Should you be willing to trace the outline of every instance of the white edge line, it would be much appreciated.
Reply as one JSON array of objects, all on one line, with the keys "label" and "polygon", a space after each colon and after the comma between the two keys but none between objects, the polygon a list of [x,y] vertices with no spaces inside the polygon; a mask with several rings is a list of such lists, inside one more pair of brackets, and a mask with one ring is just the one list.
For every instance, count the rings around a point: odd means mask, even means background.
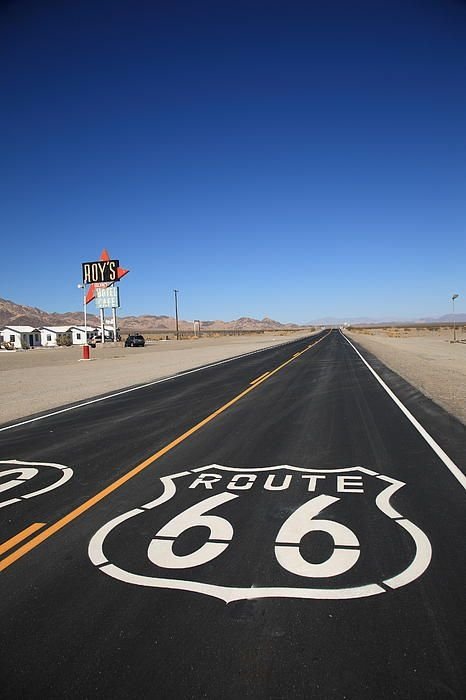
[{"label": "white edge line", "polygon": [[[100,402],[115,398],[119,396],[162,383],[195,373],[240,359],[272,349],[286,346],[302,339],[288,341],[282,344],[270,346],[222,360],[220,361],[185,371],[133,387],[119,391],[115,393],[82,402],[78,404],[70,406],[39,416],[5,426],[0,428],[0,432],[2,432],[38,421],[77,409]],[[305,339],[310,336],[304,336]]]},{"label": "white edge line", "polygon": [[446,453],[429,433],[425,429],[376,372],[348,338],[340,331],[343,337],[355,351],[370,371],[394,402],[400,409],[440,459],[466,491],[466,476]]}]

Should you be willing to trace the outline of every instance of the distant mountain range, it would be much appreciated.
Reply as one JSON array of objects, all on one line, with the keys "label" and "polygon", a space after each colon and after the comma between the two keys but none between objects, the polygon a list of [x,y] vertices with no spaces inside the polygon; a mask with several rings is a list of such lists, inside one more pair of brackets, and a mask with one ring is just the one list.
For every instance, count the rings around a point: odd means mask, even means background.
[{"label": "distant mountain range", "polygon": [[[38,308],[17,304],[9,300],[0,299],[0,326],[11,325],[53,326],[68,325],[83,325],[83,311],[59,313],[44,311]],[[236,320],[228,321],[217,320],[211,321],[200,320],[202,330],[274,330],[300,328],[298,324],[284,324],[269,318],[264,318],[260,320],[246,317],[242,317]],[[164,315],[142,315],[136,316],[118,317],[118,324],[123,330],[130,331],[173,331],[177,328],[175,318]],[[192,321],[179,320],[179,330],[192,330],[194,325]],[[87,316],[88,324],[98,326],[100,321],[97,316],[89,313]]]},{"label": "distant mountain range", "polygon": [[447,323],[466,323],[466,314],[462,313],[453,314],[448,314],[438,317],[433,317],[406,319],[386,318],[360,317],[325,317],[315,319],[304,325],[325,326],[338,326],[346,324],[353,325],[383,325],[422,324],[424,323],[429,324],[434,323],[438,324]]},{"label": "distant mountain range", "polygon": [[466,322],[466,313],[456,313],[454,314],[447,314],[439,317],[433,318],[426,318],[420,319],[420,322],[431,323],[453,323],[454,320],[457,323],[462,323]]},{"label": "distant mountain range", "polygon": [[[284,324],[269,318],[257,319],[242,317],[232,321],[214,320],[201,320],[201,329],[215,331],[242,330],[246,331],[263,330],[295,329],[312,326],[338,326],[346,323],[352,325],[372,325],[382,324],[387,325],[407,323],[450,323],[454,320],[458,323],[466,323],[466,314],[460,313],[441,316],[399,321],[395,319],[377,319],[369,317],[328,317],[318,318],[301,325],[290,323]],[[60,313],[44,311],[36,307],[21,305],[14,302],[0,298],[0,326],[9,325],[53,326],[66,325],[83,325],[83,311],[78,311]],[[175,318],[164,315],[143,315],[135,316],[118,317],[119,327],[126,331],[174,331],[176,327]],[[179,320],[179,330],[192,330],[194,325],[192,321]],[[99,326],[99,320],[97,316],[89,313],[87,317],[89,325]]]},{"label": "distant mountain range", "polygon": [[354,325],[361,324],[372,324],[381,323],[380,319],[376,319],[367,317],[322,317],[309,322],[309,325],[328,326],[338,326],[342,325],[346,323]]}]

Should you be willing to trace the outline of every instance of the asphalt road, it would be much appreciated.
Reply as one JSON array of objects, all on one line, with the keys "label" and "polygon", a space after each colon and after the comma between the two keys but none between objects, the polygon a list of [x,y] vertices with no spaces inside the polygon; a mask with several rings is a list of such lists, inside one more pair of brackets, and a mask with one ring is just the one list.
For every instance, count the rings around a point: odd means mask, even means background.
[{"label": "asphalt road", "polygon": [[371,698],[466,698],[464,595],[466,560],[464,555],[466,463],[464,427],[368,354],[350,345],[340,332],[332,331],[205,369],[22,425],[0,429],[0,662],[2,698]]}]

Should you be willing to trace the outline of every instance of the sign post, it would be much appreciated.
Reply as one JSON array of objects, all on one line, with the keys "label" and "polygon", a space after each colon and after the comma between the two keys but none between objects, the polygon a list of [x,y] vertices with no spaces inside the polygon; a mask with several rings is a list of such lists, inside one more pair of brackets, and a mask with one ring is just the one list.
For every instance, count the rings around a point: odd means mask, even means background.
[{"label": "sign post", "polygon": [[119,291],[118,287],[114,286],[103,287],[97,286],[95,290],[95,300],[96,306],[100,309],[101,321],[102,343],[105,339],[104,334],[104,311],[107,307],[112,309],[113,341],[115,344],[117,341],[116,309],[120,307],[119,296]]},{"label": "sign post", "polygon": [[104,313],[104,309],[100,307],[100,317],[101,337],[102,347],[104,346],[105,338],[105,326]]},{"label": "sign post", "polygon": [[117,342],[117,325],[116,312],[116,308],[112,306],[112,314],[113,330],[114,336],[113,341],[115,345]]},{"label": "sign post", "polygon": [[82,360],[90,360],[90,350],[88,342],[87,331],[87,319],[86,284],[77,284],[78,288],[83,290],[83,300],[84,322],[84,332],[85,336],[84,343],[82,347]]}]

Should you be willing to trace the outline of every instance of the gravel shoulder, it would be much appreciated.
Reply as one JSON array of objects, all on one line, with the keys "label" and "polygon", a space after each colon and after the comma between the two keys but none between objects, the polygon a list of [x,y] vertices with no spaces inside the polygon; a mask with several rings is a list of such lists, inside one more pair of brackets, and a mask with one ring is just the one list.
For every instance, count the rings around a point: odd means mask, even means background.
[{"label": "gravel shoulder", "polygon": [[389,337],[382,332],[370,334],[358,332],[347,332],[348,337],[376,356],[386,365],[466,425],[466,343],[451,343],[448,334],[441,334],[437,337],[427,337],[423,334],[413,337]]},{"label": "gravel shoulder", "polygon": [[249,352],[275,346],[292,341],[310,334],[301,332],[294,334],[267,333],[254,336],[243,336],[204,338],[182,341],[159,341],[142,348],[125,348],[119,345],[108,344],[91,349],[91,361],[80,361],[82,351],[81,347],[46,348],[14,352],[0,352],[0,380],[2,399],[0,410],[0,425],[31,415],[128,387],[154,380]]}]

